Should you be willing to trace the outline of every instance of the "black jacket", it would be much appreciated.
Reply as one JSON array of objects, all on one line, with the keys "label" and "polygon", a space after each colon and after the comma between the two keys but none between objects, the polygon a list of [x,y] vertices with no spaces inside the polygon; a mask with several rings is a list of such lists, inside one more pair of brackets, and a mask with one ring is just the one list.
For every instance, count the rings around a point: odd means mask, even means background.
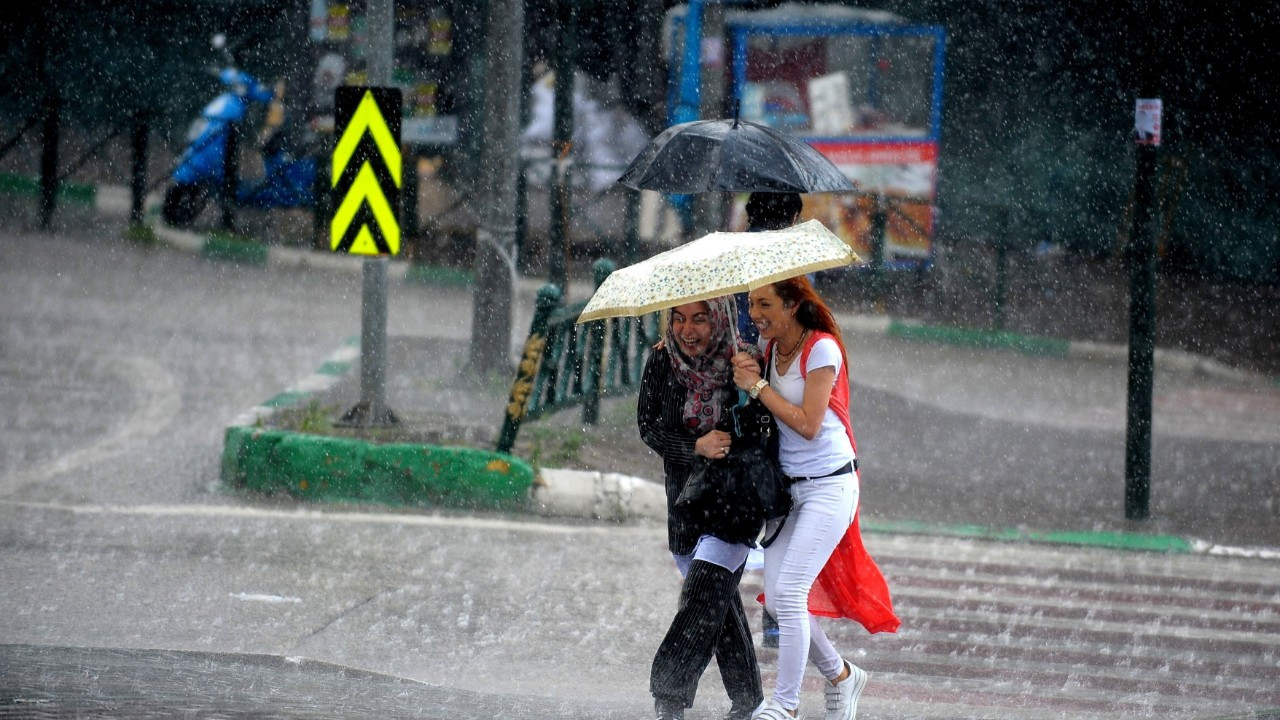
[{"label": "black jacket", "polygon": [[[637,422],[641,439],[663,458],[668,516],[668,537],[670,551],[679,554],[687,554],[693,551],[699,538],[705,534],[715,534],[715,528],[706,527],[695,518],[675,507],[674,503],[691,473],[695,456],[694,447],[698,437],[687,429],[682,418],[682,411],[687,391],[674,374],[667,349],[663,348],[650,354],[645,366],[639,390],[637,410]],[[723,390],[722,407],[726,409],[736,402],[736,390],[730,381]]]}]

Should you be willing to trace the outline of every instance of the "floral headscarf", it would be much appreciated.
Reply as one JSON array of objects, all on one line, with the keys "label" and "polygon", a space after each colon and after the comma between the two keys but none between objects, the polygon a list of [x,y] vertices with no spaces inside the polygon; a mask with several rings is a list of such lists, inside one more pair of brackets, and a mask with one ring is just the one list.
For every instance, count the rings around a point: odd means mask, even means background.
[{"label": "floral headscarf", "polygon": [[682,415],[687,429],[699,436],[712,430],[721,415],[721,404],[717,395],[732,383],[732,356],[739,351],[747,352],[755,357],[760,357],[759,348],[738,339],[736,332],[737,319],[736,306],[732,297],[718,297],[706,301],[711,332],[708,347],[704,353],[696,357],[689,357],[683,352],[670,322],[667,327],[666,343],[674,372],[680,384],[687,389]]}]

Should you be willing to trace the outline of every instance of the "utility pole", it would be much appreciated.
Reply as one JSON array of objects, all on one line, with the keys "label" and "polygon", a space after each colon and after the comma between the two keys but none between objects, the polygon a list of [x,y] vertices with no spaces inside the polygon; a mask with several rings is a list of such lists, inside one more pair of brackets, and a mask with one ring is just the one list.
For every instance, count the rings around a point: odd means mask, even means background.
[{"label": "utility pole", "polygon": [[572,157],[574,126],[575,73],[577,44],[576,0],[558,0],[556,14],[559,27],[554,56],[554,89],[552,159],[553,170],[549,206],[549,281],[568,293],[568,262],[571,243],[569,225],[572,197]]},{"label": "utility pole", "polygon": [[1154,364],[1156,257],[1155,249],[1156,219],[1154,189],[1161,130],[1158,68],[1152,56],[1154,48],[1152,26],[1159,21],[1160,0],[1133,0],[1134,43],[1136,62],[1137,93],[1134,137],[1136,144],[1134,206],[1126,256],[1130,279],[1130,316],[1125,478],[1125,517],[1131,520],[1148,519],[1151,473],[1152,413]]},{"label": "utility pole", "polygon": [[486,24],[486,49],[487,67],[484,86],[484,143],[481,150],[481,182],[477,192],[481,211],[476,232],[474,270],[476,282],[473,301],[472,338],[469,361],[472,369],[481,372],[510,370],[513,294],[516,269],[515,242],[516,231],[518,166],[518,141],[522,89],[520,85],[523,51],[524,0],[489,0]]}]

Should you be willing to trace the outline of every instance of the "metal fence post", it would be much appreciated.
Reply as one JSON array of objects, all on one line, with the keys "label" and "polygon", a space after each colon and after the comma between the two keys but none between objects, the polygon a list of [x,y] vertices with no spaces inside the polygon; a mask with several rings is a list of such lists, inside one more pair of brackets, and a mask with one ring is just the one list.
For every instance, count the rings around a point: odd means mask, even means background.
[{"label": "metal fence post", "polygon": [[58,163],[60,111],[60,99],[54,91],[45,96],[45,103],[42,136],[41,170],[40,185],[41,226],[44,230],[49,227],[56,205],[56,199],[58,188],[58,180],[57,167]]},{"label": "metal fence post", "polygon": [[[418,197],[419,193],[418,167],[420,152],[418,146],[411,146],[405,155],[405,165],[403,175],[403,188],[401,204],[401,214],[402,236],[407,239],[417,239],[419,235]],[[411,250],[409,254],[411,258],[416,254]]]},{"label": "metal fence post", "polygon": [[333,153],[335,140],[329,137],[323,144],[323,150],[316,163],[316,171],[312,189],[313,195],[312,234],[311,245],[314,250],[330,251],[329,226],[328,220],[332,213],[330,192],[331,176],[331,160]]},{"label": "metal fence post", "polygon": [[236,123],[230,121],[227,126],[227,132],[223,163],[223,174],[221,190],[221,228],[225,231],[230,232],[234,231],[234,205],[236,201],[238,178],[238,141],[239,129]]},{"label": "metal fence post", "polygon": [[873,206],[870,229],[871,251],[871,271],[873,291],[876,312],[885,313],[886,297],[886,281],[884,264],[887,224],[887,201],[882,193],[876,193],[873,197]]},{"label": "metal fence post", "polygon": [[634,264],[639,258],[640,251],[639,222],[641,192],[633,192],[628,195],[625,213],[625,225],[624,244],[622,256],[625,265]]},{"label": "metal fence post", "polygon": [[146,189],[146,176],[149,129],[149,119],[145,110],[140,110],[134,114],[131,138],[132,161],[131,166],[131,199],[130,222],[137,225],[143,221],[143,217]]},{"label": "metal fence post", "polygon": [[528,337],[525,343],[506,407],[505,418],[496,446],[498,452],[510,454],[522,421],[525,415],[531,393],[538,373],[546,343],[546,333],[549,319],[561,302],[562,292],[558,286],[549,283],[540,288],[537,295],[535,310]]},{"label": "metal fence post", "polygon": [[1008,208],[1001,208],[1001,220],[999,226],[999,235],[995,238],[996,270],[994,301],[993,329],[998,332],[1003,331],[1004,327],[1007,285],[1007,261],[1009,242],[1009,213]]},{"label": "metal fence post", "polygon": [[[582,420],[584,424],[593,425],[597,423],[603,373],[603,362],[606,320],[598,320],[589,323],[585,381],[583,389],[583,409]],[[597,289],[617,267],[613,262],[602,257],[593,264],[593,280]]]}]

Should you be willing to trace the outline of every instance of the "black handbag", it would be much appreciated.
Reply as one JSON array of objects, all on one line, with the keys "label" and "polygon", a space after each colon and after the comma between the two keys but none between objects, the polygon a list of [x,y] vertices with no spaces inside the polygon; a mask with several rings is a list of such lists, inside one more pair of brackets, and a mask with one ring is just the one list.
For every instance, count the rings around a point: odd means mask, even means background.
[{"label": "black handbag", "polygon": [[767,522],[786,517],[791,508],[791,497],[777,459],[777,434],[773,414],[756,399],[731,407],[717,424],[717,428],[732,435],[730,450],[726,457],[713,460],[697,456],[692,471],[674,505],[687,512],[713,535],[729,542],[742,542],[755,547],[758,540],[767,547],[777,535],[776,529],[768,539],[761,540],[761,533]]}]

